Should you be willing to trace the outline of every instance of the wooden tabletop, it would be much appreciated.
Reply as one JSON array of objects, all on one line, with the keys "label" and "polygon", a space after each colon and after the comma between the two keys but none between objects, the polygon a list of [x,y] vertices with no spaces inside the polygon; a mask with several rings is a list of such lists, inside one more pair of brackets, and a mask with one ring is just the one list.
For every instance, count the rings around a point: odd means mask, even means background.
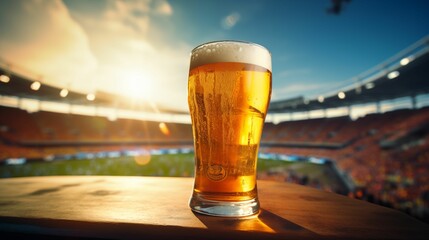
[{"label": "wooden tabletop", "polygon": [[54,239],[60,237],[75,238],[125,239],[293,239],[429,239],[429,226],[401,212],[339,195],[293,184],[267,181],[258,181],[258,191],[262,209],[259,215],[243,219],[236,219],[204,216],[192,212],[188,206],[193,184],[193,178],[136,177],[85,176],[57,176],[53,177],[32,177],[4,179],[0,180],[0,236],[7,236],[12,238],[31,237]]}]

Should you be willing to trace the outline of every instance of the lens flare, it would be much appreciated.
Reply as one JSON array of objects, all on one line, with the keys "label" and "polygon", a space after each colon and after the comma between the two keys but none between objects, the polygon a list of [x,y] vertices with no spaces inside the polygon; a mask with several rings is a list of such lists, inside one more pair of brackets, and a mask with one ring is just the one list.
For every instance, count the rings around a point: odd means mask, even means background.
[{"label": "lens flare", "polygon": [[170,131],[166,124],[163,122],[159,124],[159,128],[164,135],[168,136],[170,135]]},{"label": "lens flare", "polygon": [[148,152],[146,155],[146,153],[141,155],[135,156],[134,155],[134,160],[137,165],[143,166],[149,164],[151,160],[151,156]]}]

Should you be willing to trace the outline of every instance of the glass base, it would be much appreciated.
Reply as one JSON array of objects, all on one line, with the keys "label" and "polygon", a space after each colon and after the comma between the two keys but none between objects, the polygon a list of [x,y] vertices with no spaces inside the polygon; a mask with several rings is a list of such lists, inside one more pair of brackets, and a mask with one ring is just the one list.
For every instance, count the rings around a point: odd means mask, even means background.
[{"label": "glass base", "polygon": [[259,202],[257,198],[251,199],[251,200],[231,202],[208,200],[203,198],[196,193],[195,192],[190,200],[189,205],[193,211],[199,213],[212,216],[233,217],[241,217],[250,216],[259,213]]}]

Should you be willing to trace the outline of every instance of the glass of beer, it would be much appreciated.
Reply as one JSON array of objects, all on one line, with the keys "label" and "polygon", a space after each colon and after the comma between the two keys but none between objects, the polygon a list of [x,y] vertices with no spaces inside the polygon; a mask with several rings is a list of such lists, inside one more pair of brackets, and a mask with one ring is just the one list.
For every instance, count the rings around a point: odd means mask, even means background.
[{"label": "glass of beer", "polygon": [[237,217],[253,215],[259,212],[259,203],[257,193],[256,172],[258,151],[264,123],[271,96],[272,75],[271,70],[271,55],[267,49],[254,43],[235,41],[218,41],[203,44],[192,50],[188,83],[188,100],[192,122],[195,156],[195,179],[193,193],[189,204],[192,210],[199,213],[215,216]]}]

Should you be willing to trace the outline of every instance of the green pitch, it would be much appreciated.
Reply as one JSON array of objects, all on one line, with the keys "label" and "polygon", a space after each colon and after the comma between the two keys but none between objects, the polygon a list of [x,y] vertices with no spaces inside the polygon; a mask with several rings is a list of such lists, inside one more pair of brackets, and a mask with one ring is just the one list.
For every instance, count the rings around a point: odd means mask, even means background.
[{"label": "green pitch", "polygon": [[[193,177],[194,173],[194,154],[167,154],[165,155],[150,155],[134,157],[105,158],[99,159],[69,160],[46,162],[36,162],[19,165],[6,165],[0,166],[0,178],[14,177],[35,176],[70,175],[102,175],[125,176],[158,176],[181,177]],[[264,159],[258,159],[258,172],[292,170],[298,174],[304,174],[310,177],[318,177],[321,181],[329,184],[330,180],[324,174],[324,166],[310,163],[298,163],[281,161]]]}]

